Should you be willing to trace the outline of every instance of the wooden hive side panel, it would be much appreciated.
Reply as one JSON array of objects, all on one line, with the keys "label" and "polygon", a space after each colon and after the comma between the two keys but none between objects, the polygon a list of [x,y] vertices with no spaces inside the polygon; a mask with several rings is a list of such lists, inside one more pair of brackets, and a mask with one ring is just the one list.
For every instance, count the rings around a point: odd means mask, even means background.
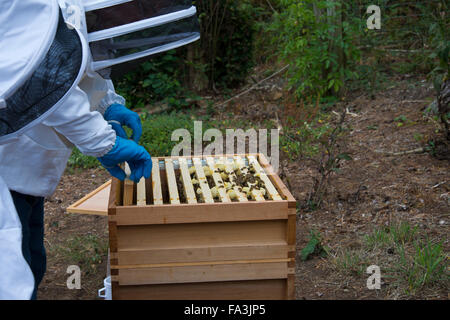
[{"label": "wooden hive side panel", "polygon": [[119,285],[165,284],[172,283],[182,283],[228,281],[249,280],[276,279],[286,279],[288,273],[286,260],[278,261],[265,262],[267,261],[249,262],[244,261],[241,263],[194,265],[174,266],[165,266],[146,268],[120,269],[118,277]]},{"label": "wooden hive side panel", "polygon": [[118,226],[117,231],[118,265],[134,265],[160,263],[209,261],[226,261],[256,259],[266,259],[287,258],[289,248],[286,239],[286,220],[268,220],[264,221],[254,221],[184,224],[149,225],[137,226]]},{"label": "wooden hive side panel", "polygon": [[[109,244],[109,248],[110,254],[109,259],[109,264],[113,265],[118,263],[117,256],[118,245],[117,230],[117,224],[110,218],[116,215],[116,206],[122,204],[123,195],[122,188],[123,187],[121,181],[115,178],[112,178],[111,188],[110,195],[108,203],[108,222]],[[119,283],[117,278],[118,276],[118,270],[111,270],[111,276],[113,280],[111,282],[112,295],[112,299],[118,299],[119,295]]]},{"label": "wooden hive side panel", "polygon": [[123,265],[140,265],[164,263],[196,262],[200,261],[209,262],[222,261],[266,259],[282,259],[287,257],[290,249],[286,244],[280,243],[274,241],[260,244],[250,243],[245,243],[224,245],[214,246],[206,244],[202,246],[198,247],[164,248],[166,249],[153,248],[136,250],[118,250],[117,255],[117,262],[119,267]]},{"label": "wooden hive side panel", "polygon": [[209,246],[222,246],[244,244],[260,244],[269,243],[286,244],[287,231],[286,228],[286,220],[278,220],[247,221],[237,222],[225,222],[203,223],[179,224],[146,225],[140,226],[118,226],[118,232],[119,240],[118,245],[120,250],[166,249],[169,248],[188,248],[201,247],[206,244]]},{"label": "wooden hive side panel", "polygon": [[116,215],[111,218],[119,225],[136,225],[159,224],[191,223],[204,222],[239,221],[269,220],[282,219],[287,219],[288,213],[288,201],[269,201],[263,202],[247,201],[245,202],[237,202],[223,203],[221,202],[211,203],[165,205],[129,206],[116,207]]},{"label": "wooden hive side panel", "polygon": [[118,286],[113,288],[113,293],[114,299],[131,300],[279,300],[286,299],[286,281],[283,279],[269,279],[267,280],[239,281],[211,282],[199,283],[166,284],[154,285]]}]

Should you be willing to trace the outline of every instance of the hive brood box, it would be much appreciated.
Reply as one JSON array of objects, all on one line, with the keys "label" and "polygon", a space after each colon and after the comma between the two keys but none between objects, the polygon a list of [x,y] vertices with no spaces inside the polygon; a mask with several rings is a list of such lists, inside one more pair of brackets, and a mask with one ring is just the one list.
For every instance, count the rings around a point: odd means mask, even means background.
[{"label": "hive brood box", "polygon": [[[112,299],[294,299],[296,219],[296,201],[262,154],[248,155],[233,155],[202,157],[179,157],[153,158],[152,177],[137,184],[113,179],[108,208]],[[220,199],[215,201],[210,195],[210,187],[205,179],[202,166],[207,165],[213,169],[219,162],[234,161],[242,165],[253,163],[268,191],[267,199],[248,200],[243,196],[232,202],[226,193],[220,192]],[[198,203],[189,173],[190,166],[194,166],[204,198],[204,203]],[[219,177],[213,172],[214,183],[218,183]],[[231,171],[230,163],[225,168]]]}]

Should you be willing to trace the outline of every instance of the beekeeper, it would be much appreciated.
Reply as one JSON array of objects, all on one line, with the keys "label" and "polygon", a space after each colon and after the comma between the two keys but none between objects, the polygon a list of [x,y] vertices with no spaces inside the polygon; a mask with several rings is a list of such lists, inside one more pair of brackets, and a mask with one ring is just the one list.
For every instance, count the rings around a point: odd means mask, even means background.
[{"label": "beekeeper", "polygon": [[[85,155],[97,157],[102,165],[114,176],[122,180],[126,177],[119,164],[127,161],[131,169],[131,179],[137,182],[142,177],[149,178],[151,171],[151,157],[145,149],[137,144],[142,132],[140,120],[137,114],[127,109],[123,97],[116,94],[106,68],[110,66],[172,49],[199,39],[198,24],[195,15],[195,9],[189,1],[159,1],[158,5],[149,0],[123,1],[39,0],[1,0],[0,5],[0,180],[0,242],[0,299],[35,299],[38,286],[46,271],[46,257],[44,245],[44,197],[51,195],[56,188],[74,145]],[[107,17],[111,11],[107,6],[115,6],[116,17],[124,17],[120,12],[129,12],[130,21],[119,22],[111,28],[105,25],[115,21]],[[92,11],[97,30],[89,34],[84,11]],[[129,126],[134,132],[129,140],[122,126]],[[151,36],[139,34],[143,29],[155,28]],[[103,16],[109,19],[103,20],[106,30],[98,30]]]}]

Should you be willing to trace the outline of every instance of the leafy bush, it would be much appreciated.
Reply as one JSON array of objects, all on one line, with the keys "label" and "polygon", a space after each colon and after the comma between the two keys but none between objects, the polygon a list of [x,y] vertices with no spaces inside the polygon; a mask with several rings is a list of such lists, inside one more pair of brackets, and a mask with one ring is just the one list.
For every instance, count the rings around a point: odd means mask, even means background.
[{"label": "leafy bush", "polygon": [[123,95],[129,108],[140,108],[158,101],[165,101],[178,109],[187,105],[186,100],[193,95],[189,90],[195,91],[204,89],[201,84],[198,89],[194,84],[199,79],[206,80],[210,89],[236,87],[244,81],[253,65],[253,48],[255,28],[255,18],[258,8],[253,6],[250,1],[227,0],[213,1],[199,0],[194,2],[197,7],[201,30],[201,40],[189,46],[174,50],[152,57],[118,79],[116,88],[119,94]]},{"label": "leafy bush", "polygon": [[[171,136],[173,131],[180,128],[187,129],[190,133],[193,141],[194,133],[194,120],[190,115],[181,113],[174,112],[169,114],[164,114],[156,116],[148,116],[144,115],[142,118],[143,132],[140,142],[140,144],[146,148],[152,156],[166,156],[170,155],[173,147],[180,142],[175,141],[171,141]],[[209,128],[208,124],[204,122],[201,129],[205,130]]]},{"label": "leafy bush", "polygon": [[128,107],[132,108],[139,107],[143,107],[154,102],[174,98],[179,98],[186,93],[181,84],[182,75],[180,65],[183,59],[176,55],[176,51],[172,50],[160,56],[154,57],[150,60],[143,62],[139,67],[134,69],[123,76],[124,77],[117,82],[116,91],[126,99]]},{"label": "leafy bush", "polygon": [[[224,132],[228,128],[241,128],[245,130],[253,126],[250,122],[237,119],[231,119],[223,121],[215,121],[209,120],[208,116],[200,117],[189,113],[175,112],[155,115],[149,115],[145,113],[141,115],[141,119],[143,132],[139,144],[145,147],[151,156],[166,156],[170,155],[173,147],[179,143],[179,141],[171,141],[171,137],[174,130],[179,129],[186,129],[191,133],[192,144],[194,141],[194,120],[202,121],[202,134],[207,130],[211,128],[215,128]],[[102,167],[95,157],[83,155],[75,146],[68,162],[68,169],[71,170],[77,168],[87,169],[90,168]],[[129,137],[131,135],[131,129],[124,127]],[[205,144],[210,144],[208,140]]]},{"label": "leafy bush", "polygon": [[[289,83],[295,90],[298,96],[305,96],[311,94],[315,96],[321,96],[327,93],[337,93],[344,85],[345,80],[357,78],[357,74],[354,70],[355,63],[359,58],[360,54],[355,39],[360,33],[361,19],[354,16],[347,16],[346,11],[350,4],[326,0],[317,1],[309,0],[302,1],[292,0],[281,0],[280,2],[283,8],[280,13],[275,14],[275,19],[270,29],[273,34],[274,43],[280,48],[280,59],[290,64],[289,73]],[[327,11],[336,13],[332,15],[327,15]],[[340,20],[343,16],[347,20]]]},{"label": "leafy bush", "polygon": [[320,232],[314,230],[310,230],[309,240],[307,245],[302,249],[301,254],[301,260],[304,261],[308,260],[311,256],[316,255],[323,257],[327,256],[327,252],[328,248],[323,246],[322,243],[322,238],[320,234]]},{"label": "leafy bush", "polygon": [[332,126],[325,120],[325,115],[321,114],[310,121],[306,121],[300,122],[291,117],[287,117],[286,121],[288,125],[284,127],[285,132],[280,138],[280,144],[282,149],[291,160],[296,160],[300,158],[311,158],[319,154],[323,140],[324,142],[333,130]]},{"label": "leafy bush", "polygon": [[93,168],[100,166],[100,163],[95,157],[87,156],[83,154],[75,147],[74,146],[71,156],[69,157],[68,164],[67,164],[69,169],[80,168],[84,169]]},{"label": "leafy bush", "polygon": [[[450,74],[450,37],[447,30],[450,28],[450,22],[448,18],[445,18],[445,12],[444,16],[436,15],[434,21],[430,24],[429,29],[430,39],[429,37],[430,47],[433,49],[431,53],[428,57],[430,59],[434,62],[435,67],[430,73],[430,77],[432,78],[435,88],[438,94],[446,75]],[[444,1],[442,10],[445,10],[448,15],[448,6]]]},{"label": "leafy bush", "polygon": [[255,20],[254,16],[258,9],[248,0],[243,1],[235,0],[221,0],[217,1],[201,0],[197,0],[196,5],[198,9],[201,29],[200,54],[202,62],[206,65],[205,71],[207,75],[210,88],[221,87],[235,87],[243,82],[248,74],[253,65],[253,49],[255,29]]}]

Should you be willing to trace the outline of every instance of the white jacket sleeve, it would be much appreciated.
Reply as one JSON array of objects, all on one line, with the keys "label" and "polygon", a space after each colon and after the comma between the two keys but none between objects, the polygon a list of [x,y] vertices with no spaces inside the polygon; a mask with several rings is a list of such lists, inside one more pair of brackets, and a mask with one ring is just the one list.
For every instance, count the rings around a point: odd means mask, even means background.
[{"label": "white jacket sleeve", "polygon": [[96,72],[87,72],[83,80],[79,83],[79,87],[87,94],[89,101],[91,105],[91,110],[97,111],[103,115],[108,107],[112,104],[116,103],[120,104],[125,105],[125,99],[121,96],[116,93],[114,86],[111,80],[107,80],[102,77]]},{"label": "white jacket sleeve", "polygon": [[54,128],[60,134],[66,138],[80,150],[83,154],[96,157],[101,157],[110,151],[115,143],[116,136],[115,132],[99,112],[90,110],[90,103],[87,95],[84,91],[77,87],[66,100],[63,105],[53,112],[44,122],[45,125]]},{"label": "white jacket sleeve", "polygon": [[23,300],[30,299],[34,288],[34,278],[30,268],[23,256],[22,251],[22,235],[21,224],[8,189],[0,176],[0,300]]}]

